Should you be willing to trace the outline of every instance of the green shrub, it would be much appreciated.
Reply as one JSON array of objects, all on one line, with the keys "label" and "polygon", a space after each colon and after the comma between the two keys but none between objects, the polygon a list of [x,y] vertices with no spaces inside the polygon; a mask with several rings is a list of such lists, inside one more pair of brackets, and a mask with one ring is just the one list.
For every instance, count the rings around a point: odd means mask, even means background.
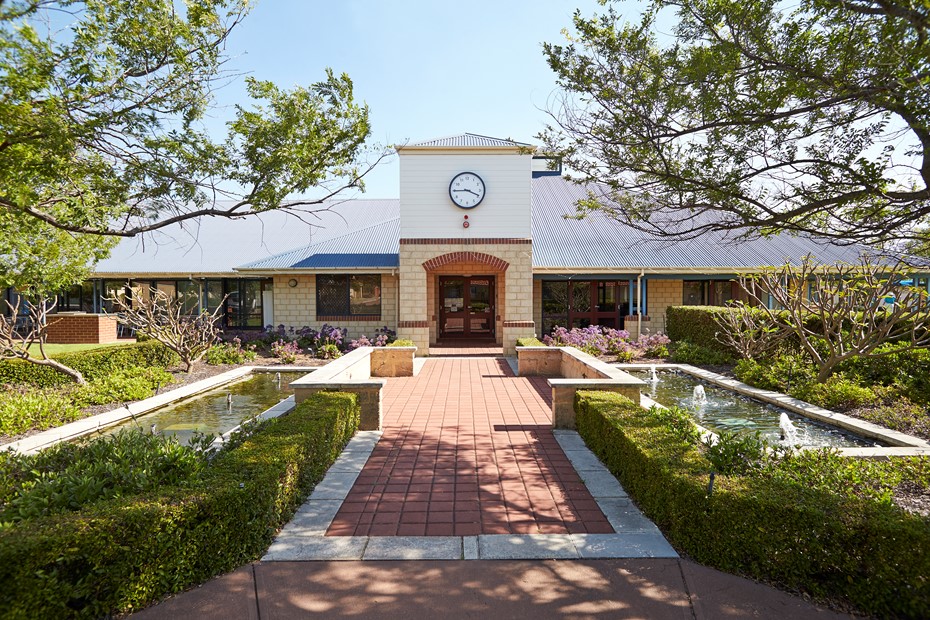
[{"label": "green shrub", "polygon": [[86,385],[74,389],[72,393],[72,400],[79,406],[114,403],[131,402],[145,399],[154,395],[159,388],[169,385],[174,382],[174,376],[162,368],[156,367],[132,367],[119,370],[107,376],[99,377]]},{"label": "green shrub", "polygon": [[[87,381],[91,381],[129,367],[159,367],[164,368],[177,364],[179,360],[178,356],[156,341],[150,341],[131,345],[62,353],[51,357],[82,373]],[[54,387],[73,383],[69,377],[46,366],[42,366],[19,360],[1,360],[0,365],[0,384],[27,385],[38,387]]]},{"label": "green shrub", "polygon": [[653,406],[648,411],[650,416],[666,426],[670,433],[679,440],[689,445],[695,444],[701,439],[701,431],[695,423],[691,411],[677,407],[659,407]]},{"label": "green shrub", "polygon": [[100,437],[80,443],[62,443],[34,455],[7,454],[5,460],[0,457],[0,469],[6,482],[0,496],[0,522],[26,520],[61,512],[78,510],[97,501],[155,490],[164,485],[186,485],[200,477],[206,465],[205,453],[178,443],[177,439],[147,433],[135,429],[120,431],[113,435]]},{"label": "green shrub", "polygon": [[879,399],[875,392],[870,388],[861,386],[842,375],[833,375],[825,383],[811,383],[806,386],[794,388],[791,392],[792,396],[819,406],[836,411],[846,411],[864,406],[877,404]]},{"label": "green shrub", "polygon": [[410,347],[415,346],[414,341],[407,339],[397,339],[385,346],[392,347]]},{"label": "green shrub", "polygon": [[298,505],[306,498],[358,427],[359,411],[355,395],[322,392],[307,399],[290,414],[272,421],[235,449],[221,452],[205,471],[200,480],[187,487],[170,486],[151,492],[104,501],[84,510],[0,526],[0,608],[10,618],[99,617],[136,610],[169,593],[177,592],[259,558],[267,548],[276,532],[292,515]]},{"label": "green shrub", "polygon": [[523,338],[518,338],[516,341],[516,345],[519,346],[533,347],[546,346],[542,341],[535,337],[525,337]]},{"label": "green shrub", "polygon": [[[886,500],[853,492],[835,481],[868,480],[870,464],[833,455],[788,457],[753,470],[751,475],[717,476],[712,496],[707,494],[711,464],[696,446],[682,442],[649,413],[620,395],[601,392],[579,392],[576,397],[577,426],[585,441],[614,474],[648,517],[657,523],[674,546],[697,561],[733,573],[767,581],[823,599],[842,599],[868,614],[901,617],[930,617],[930,520],[905,512]],[[926,477],[929,467],[913,464],[914,476]],[[883,488],[888,481],[868,481],[867,487]],[[897,469],[899,461],[887,465]]]},{"label": "green shrub", "polygon": [[890,403],[882,404],[874,407],[864,408],[856,412],[857,417],[879,424],[888,428],[930,440],[930,412],[925,405],[919,405],[911,402],[904,398],[899,398]]},{"label": "green shrub", "polygon": [[666,333],[673,341],[680,342],[684,341],[731,356],[735,354],[716,340],[715,335],[721,329],[714,320],[714,315],[725,313],[725,308],[716,306],[669,306],[666,311]]},{"label": "green shrub", "polygon": [[[896,386],[911,402],[930,404],[930,381],[926,381],[930,373],[930,349],[916,349],[918,350],[902,351],[876,357],[856,357],[841,364],[840,369],[846,375],[854,378],[859,384],[870,386],[878,385],[887,386]],[[895,351],[898,346],[893,343],[888,343],[878,348],[875,352]]]},{"label": "green shrub", "polygon": [[255,351],[249,350],[242,348],[240,339],[234,338],[232,342],[222,342],[211,347],[204,356],[204,360],[207,364],[212,365],[241,364],[245,362],[254,360],[257,355]]},{"label": "green shrub", "polygon": [[0,397],[0,435],[14,436],[33,429],[43,430],[64,424],[79,419],[83,415],[79,407],[72,402],[66,395],[52,390],[14,390],[5,391]]},{"label": "green shrub", "polygon": [[766,453],[767,443],[758,432],[751,434],[738,434],[734,432],[723,431],[717,434],[717,437],[707,436],[703,439],[704,455],[711,464],[714,472],[726,475],[747,473],[760,466]]},{"label": "green shrub", "polygon": [[718,349],[709,348],[685,341],[683,342],[678,342],[674,347],[669,359],[671,362],[703,366],[704,365],[723,365],[732,363],[734,359],[730,355]]},{"label": "green shrub", "polygon": [[802,393],[816,380],[816,372],[813,366],[802,357],[784,355],[763,363],[753,360],[739,360],[734,368],[734,374],[740,381],[761,389],[772,390],[788,394],[797,393]]}]

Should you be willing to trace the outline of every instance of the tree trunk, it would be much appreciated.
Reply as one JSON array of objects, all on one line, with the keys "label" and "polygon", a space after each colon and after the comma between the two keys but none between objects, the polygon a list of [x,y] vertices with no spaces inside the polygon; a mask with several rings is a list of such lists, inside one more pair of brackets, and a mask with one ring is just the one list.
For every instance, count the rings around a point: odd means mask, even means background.
[{"label": "tree trunk", "polygon": [[39,365],[49,366],[70,377],[79,385],[86,385],[86,381],[80,372],[65,365],[51,358],[41,359],[30,356],[26,358],[26,361]]},{"label": "tree trunk", "polygon": [[825,364],[820,367],[818,374],[816,378],[817,383],[824,383],[831,377],[836,366],[840,362],[836,361],[832,361],[828,360]]}]

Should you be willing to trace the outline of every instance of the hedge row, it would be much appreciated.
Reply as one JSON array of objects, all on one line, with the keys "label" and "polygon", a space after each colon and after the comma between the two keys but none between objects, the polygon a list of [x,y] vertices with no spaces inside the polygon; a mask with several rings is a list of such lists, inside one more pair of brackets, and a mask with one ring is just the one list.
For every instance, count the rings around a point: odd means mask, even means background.
[{"label": "hedge row", "polygon": [[655,521],[675,547],[700,563],[830,599],[843,599],[863,611],[881,616],[930,617],[930,522],[905,513],[890,504],[849,497],[772,477],[754,476],[717,476],[713,493],[708,497],[710,464],[696,447],[678,440],[646,411],[620,395],[600,392],[579,392],[575,402],[578,430],[586,442],[616,476],[650,519]]},{"label": "hedge row", "polygon": [[[87,380],[93,380],[130,367],[167,367],[180,363],[177,355],[156,341],[147,341],[128,345],[61,353],[51,357],[82,373]],[[45,388],[62,385],[72,382],[70,378],[52,368],[18,360],[1,360],[0,365],[0,384],[29,385]]]},{"label": "hedge row", "polygon": [[686,341],[699,346],[728,353],[734,353],[715,339],[715,335],[720,329],[714,320],[713,316],[726,312],[726,308],[714,306],[669,306],[666,311],[666,333],[673,341],[678,342]]},{"label": "hedge row", "polygon": [[288,521],[298,505],[306,498],[358,428],[359,410],[355,395],[340,393],[320,393],[304,401],[290,414],[273,421],[236,448],[217,457],[202,480],[188,488],[168,488],[158,493],[104,502],[79,512],[40,519],[18,525],[0,525],[0,608],[8,618],[96,617],[137,610],[167,594],[179,591],[259,558],[270,544],[276,531]]}]

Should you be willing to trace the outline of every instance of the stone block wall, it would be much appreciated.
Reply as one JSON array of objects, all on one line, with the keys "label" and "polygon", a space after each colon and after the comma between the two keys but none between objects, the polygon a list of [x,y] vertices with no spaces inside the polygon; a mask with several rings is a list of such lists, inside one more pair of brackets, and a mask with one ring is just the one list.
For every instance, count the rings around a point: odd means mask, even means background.
[{"label": "stone block wall", "polygon": [[[397,277],[389,274],[381,274],[381,318],[357,317],[330,317],[318,318],[316,310],[316,275],[288,275],[274,276],[274,308],[275,326],[283,324],[287,327],[296,327],[309,326],[318,330],[324,323],[348,329],[350,339],[363,335],[372,336],[375,331],[385,326],[395,330],[397,326]],[[290,287],[288,283],[292,279],[297,280],[297,287]]]},{"label": "stone block wall", "polygon": [[683,280],[655,280],[649,279],[647,289],[647,310],[650,321],[643,321],[643,333],[666,332],[666,309],[670,306],[681,305],[683,293]]},{"label": "stone block wall", "polygon": [[529,239],[402,239],[400,246],[400,302],[398,328],[399,337],[412,339],[418,348],[418,354],[426,354],[430,344],[436,341],[438,316],[437,279],[439,275],[492,275],[496,276],[497,298],[496,315],[502,317],[496,328],[496,335],[506,354],[514,354],[516,338],[534,335],[532,261],[532,247]]},{"label": "stone block wall", "polygon": [[47,328],[47,342],[57,344],[100,344],[118,342],[118,324],[115,317],[98,314],[72,313],[57,313],[49,316]]}]

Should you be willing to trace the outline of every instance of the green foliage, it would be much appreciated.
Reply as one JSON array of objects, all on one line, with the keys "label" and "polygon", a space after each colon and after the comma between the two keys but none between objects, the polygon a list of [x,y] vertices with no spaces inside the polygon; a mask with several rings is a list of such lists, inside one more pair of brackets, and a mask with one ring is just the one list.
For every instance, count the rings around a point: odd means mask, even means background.
[{"label": "green foliage", "polygon": [[516,342],[516,346],[523,346],[532,347],[547,346],[541,341],[535,337],[526,337],[524,338],[518,338]]},{"label": "green foliage", "polygon": [[579,392],[576,397],[576,420],[580,434],[651,520],[655,521],[675,547],[700,563],[804,592],[816,598],[843,600],[866,613],[886,617],[927,617],[930,613],[930,520],[905,512],[887,501],[888,487],[902,478],[927,482],[928,459],[874,463],[818,453],[767,460],[748,474],[717,477],[712,495],[708,496],[707,487],[712,466],[698,446],[681,441],[649,413],[620,395],[601,392]]},{"label": "green foliage", "polygon": [[670,356],[669,361],[676,363],[690,364],[699,366],[710,365],[723,365],[733,363],[733,359],[729,354],[722,352],[719,348],[710,348],[684,341],[678,343],[674,346]]},{"label": "green foliage", "polygon": [[857,410],[856,416],[871,422],[930,441],[930,413],[926,405],[917,405],[904,398],[898,398],[889,402]]},{"label": "green foliage", "polygon": [[232,342],[222,342],[211,347],[205,355],[204,361],[209,365],[241,364],[245,362],[254,360],[257,355],[255,351],[245,349],[241,347],[241,340],[237,344],[236,339]]},{"label": "green foliage", "polygon": [[302,402],[292,413],[269,422],[235,449],[221,452],[199,478],[185,486],[169,486],[147,493],[122,497],[91,505],[84,510],[0,526],[0,607],[11,617],[99,617],[136,610],[169,593],[177,592],[259,558],[267,548],[277,530],[292,516],[297,506],[306,498],[358,428],[359,410],[354,394],[319,393]]},{"label": "green foliage", "polygon": [[[157,342],[151,341],[130,345],[64,353],[52,356],[64,364],[81,372],[89,382],[112,374],[129,367],[156,367],[165,368],[178,363],[178,356]],[[0,365],[0,384],[29,385],[40,387],[52,387],[71,383],[69,378],[53,369],[17,360],[1,360]]]},{"label": "green foliage", "polygon": [[66,395],[51,390],[19,389],[7,389],[0,397],[0,435],[14,436],[33,429],[40,430],[51,428],[79,419],[83,415],[79,407],[72,402]]},{"label": "green foliage", "polygon": [[337,345],[329,343],[331,344],[325,344],[319,347],[318,354],[321,359],[335,359],[341,356],[342,353]]},{"label": "green foliage", "polygon": [[[0,10],[0,82],[5,86],[0,108],[4,157],[0,165],[0,195],[7,218],[0,220],[3,236],[12,234],[32,218],[77,233],[107,233],[129,236],[168,225],[172,219],[203,216],[216,207],[214,188],[225,183],[242,188],[233,215],[279,208],[286,198],[323,185],[330,196],[346,189],[361,187],[366,166],[358,165],[370,127],[368,108],[354,100],[350,78],[327,70],[323,81],[285,91],[268,82],[246,78],[249,102],[236,108],[225,139],[212,140],[204,122],[215,105],[214,87],[231,79],[225,43],[233,28],[244,18],[251,3],[241,0],[189,0],[181,10],[168,0],[101,0],[77,4],[64,0],[18,3]],[[318,204],[321,200],[309,199],[302,204]],[[52,21],[51,36],[43,31]]]},{"label": "green foliage", "polygon": [[641,17],[633,21],[613,7],[590,18],[577,11],[565,44],[544,43],[544,54],[563,92],[551,114],[555,122],[540,136],[550,153],[561,155],[578,180],[599,188],[579,204],[580,212],[600,211],[652,233],[679,239],[699,238],[706,231],[741,231],[750,236],[790,230],[876,245],[894,238],[914,238],[914,228],[927,227],[930,175],[918,173],[903,177],[896,172],[900,165],[919,169],[930,161],[930,142],[926,138],[930,84],[926,79],[930,45],[930,18],[923,2],[900,1],[825,2],[810,0],[789,4],[759,0],[652,0],[641,7]]},{"label": "green foliage", "polygon": [[722,315],[726,312],[725,308],[712,306],[669,306],[666,310],[666,333],[673,342],[686,342],[730,356],[735,355],[735,351],[728,350],[724,345],[717,341],[715,335],[721,329],[713,316]]},{"label": "green foliage", "polygon": [[879,402],[879,398],[875,391],[867,387],[862,386],[840,374],[835,374],[823,383],[812,383],[806,386],[799,386],[792,389],[792,394],[800,399],[834,411],[845,411],[869,405],[874,405]]},{"label": "green foliage", "polygon": [[686,444],[696,444],[701,438],[701,432],[697,425],[695,424],[692,413],[685,409],[677,407],[659,407],[653,406],[648,411],[649,415],[661,423],[665,425],[669,432],[680,441]]},{"label": "green foliage", "polygon": [[159,489],[162,485],[185,486],[200,478],[206,467],[205,453],[178,443],[176,439],[147,433],[134,429],[118,431],[115,435],[99,437],[79,444],[62,443],[34,455],[7,455],[0,466],[5,481],[0,498],[0,522],[27,520],[62,512],[79,510],[101,500],[132,495]]},{"label": "green foliage", "polygon": [[704,454],[716,473],[725,475],[738,474],[745,474],[760,466],[766,453],[767,443],[758,432],[751,434],[741,434],[725,431],[718,433],[717,437],[706,436],[703,441]]},{"label": "green foliage", "polygon": [[86,385],[76,388],[72,393],[72,400],[80,406],[137,401],[152,397],[157,390],[174,382],[174,376],[162,368],[156,367],[131,367],[118,370],[111,374],[97,378]]},{"label": "green foliage", "polygon": [[416,345],[412,340],[406,339],[397,339],[385,346],[392,347],[411,347]]},{"label": "green foliage", "polygon": [[843,363],[840,367],[841,372],[850,377],[854,377],[860,385],[872,386],[876,385],[897,387],[911,401],[923,404],[930,404],[930,383],[927,379],[930,374],[930,350],[924,349],[901,351],[896,343],[888,343],[876,349],[874,353],[893,352],[879,357],[863,358],[854,358]]}]

